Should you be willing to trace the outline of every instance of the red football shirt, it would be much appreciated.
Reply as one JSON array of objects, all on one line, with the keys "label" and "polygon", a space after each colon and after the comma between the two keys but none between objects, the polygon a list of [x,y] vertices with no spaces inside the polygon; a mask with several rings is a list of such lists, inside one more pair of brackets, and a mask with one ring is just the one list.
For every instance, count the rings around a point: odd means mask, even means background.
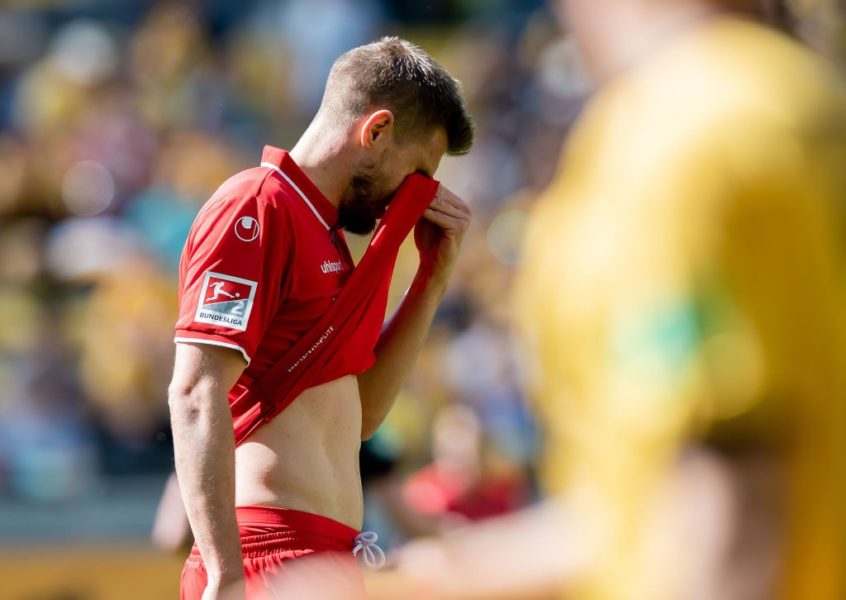
[{"label": "red football shirt", "polygon": [[265,146],[261,166],[238,173],[223,184],[203,207],[196,218],[183,251],[180,267],[179,317],[177,321],[175,341],[211,344],[232,348],[241,352],[249,364],[230,393],[230,399],[236,397],[263,373],[318,321],[332,304],[354,267],[342,232],[336,229],[337,211],[283,149]]}]

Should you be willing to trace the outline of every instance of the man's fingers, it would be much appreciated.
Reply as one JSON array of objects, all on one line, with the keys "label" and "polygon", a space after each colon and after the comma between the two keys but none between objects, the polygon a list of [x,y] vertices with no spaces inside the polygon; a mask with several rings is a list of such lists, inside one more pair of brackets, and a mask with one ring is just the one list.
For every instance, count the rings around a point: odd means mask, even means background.
[{"label": "man's fingers", "polygon": [[463,204],[454,204],[442,202],[433,202],[429,208],[457,217],[470,218],[471,214],[470,208]]},{"label": "man's fingers", "polygon": [[469,208],[466,203],[462,201],[459,197],[451,193],[439,194],[434,197],[432,204],[435,205],[445,207],[450,207],[463,212],[469,212]]},{"label": "man's fingers", "polygon": [[469,207],[458,197],[451,193],[442,194],[438,193],[431,203],[430,207],[444,212],[448,214],[461,215],[469,216],[471,211]]},{"label": "man's fingers", "polygon": [[462,199],[456,195],[448,191],[442,191],[436,194],[434,200],[447,204],[459,207],[466,207],[466,205]]},{"label": "man's fingers", "polygon": [[445,230],[465,231],[469,224],[469,219],[466,218],[466,215],[458,215],[448,214],[442,211],[434,209],[430,207],[423,212],[423,217]]}]

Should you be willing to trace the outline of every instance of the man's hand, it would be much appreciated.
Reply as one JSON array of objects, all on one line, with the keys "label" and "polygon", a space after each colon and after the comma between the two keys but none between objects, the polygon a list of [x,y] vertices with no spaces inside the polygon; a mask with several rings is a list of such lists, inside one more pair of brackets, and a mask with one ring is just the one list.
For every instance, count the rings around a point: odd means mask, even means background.
[{"label": "man's hand", "polygon": [[421,266],[428,269],[431,275],[439,277],[448,277],[455,263],[463,237],[470,224],[471,212],[466,203],[441,184],[432,202],[423,214],[423,218],[416,225],[414,235],[415,242],[420,254]]},{"label": "man's hand", "polygon": [[245,582],[243,577],[233,580],[226,580],[209,574],[207,585],[202,596],[202,600],[244,600],[246,595],[245,588]]}]

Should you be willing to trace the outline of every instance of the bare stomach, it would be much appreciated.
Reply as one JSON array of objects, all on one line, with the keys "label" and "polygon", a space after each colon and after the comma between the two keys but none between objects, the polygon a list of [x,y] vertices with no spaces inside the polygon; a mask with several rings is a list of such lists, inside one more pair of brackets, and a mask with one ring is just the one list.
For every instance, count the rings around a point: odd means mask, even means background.
[{"label": "bare stomach", "polygon": [[338,521],[356,529],[361,529],[363,514],[363,501],[358,459],[361,434],[361,407],[356,377],[346,376],[305,391],[274,419],[258,429],[236,449],[236,506],[256,505],[273,506],[315,513]]}]

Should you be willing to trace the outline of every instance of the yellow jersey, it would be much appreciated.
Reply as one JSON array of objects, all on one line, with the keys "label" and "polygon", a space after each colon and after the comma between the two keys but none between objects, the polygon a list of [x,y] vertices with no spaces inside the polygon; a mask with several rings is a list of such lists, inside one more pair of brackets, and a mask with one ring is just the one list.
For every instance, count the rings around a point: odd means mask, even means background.
[{"label": "yellow jersey", "polygon": [[667,476],[687,446],[725,431],[733,443],[748,443],[776,457],[784,473],[784,523],[776,587],[783,598],[825,600],[846,599],[846,324],[844,318],[846,207],[846,97],[836,78],[818,58],[781,34],[740,19],[720,17],[678,36],[640,65],[607,84],[588,105],[565,148],[558,175],[533,210],[527,229],[521,271],[516,287],[518,317],[538,367],[535,395],[546,435],[544,479],[551,493],[578,493],[603,527],[598,558],[568,598],[692,598],[675,573],[687,550],[675,542],[665,547],[651,539],[651,518]]}]

